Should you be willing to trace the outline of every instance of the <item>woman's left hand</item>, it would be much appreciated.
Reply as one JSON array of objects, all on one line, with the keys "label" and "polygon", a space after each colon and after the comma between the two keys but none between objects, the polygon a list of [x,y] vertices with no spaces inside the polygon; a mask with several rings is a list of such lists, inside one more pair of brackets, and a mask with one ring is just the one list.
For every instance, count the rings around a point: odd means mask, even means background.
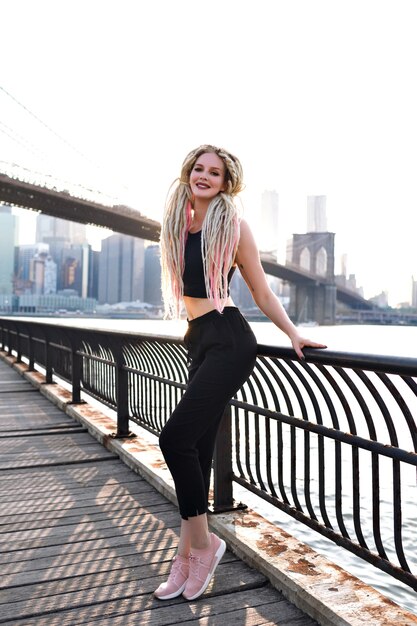
[{"label": "woman's left hand", "polygon": [[311,340],[302,337],[297,334],[291,337],[290,338],[294,349],[297,355],[301,359],[305,359],[302,349],[306,347],[317,348],[327,348],[327,346],[323,344],[311,341]]}]

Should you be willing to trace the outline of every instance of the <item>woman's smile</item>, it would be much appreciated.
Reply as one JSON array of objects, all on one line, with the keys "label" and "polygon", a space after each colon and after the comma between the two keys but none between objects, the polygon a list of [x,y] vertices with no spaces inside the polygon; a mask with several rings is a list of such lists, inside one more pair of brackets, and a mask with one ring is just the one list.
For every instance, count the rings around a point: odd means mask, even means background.
[{"label": "woman's smile", "polygon": [[191,190],[195,198],[210,200],[225,189],[225,167],[222,159],[213,153],[204,153],[197,160],[191,172],[189,182]]}]

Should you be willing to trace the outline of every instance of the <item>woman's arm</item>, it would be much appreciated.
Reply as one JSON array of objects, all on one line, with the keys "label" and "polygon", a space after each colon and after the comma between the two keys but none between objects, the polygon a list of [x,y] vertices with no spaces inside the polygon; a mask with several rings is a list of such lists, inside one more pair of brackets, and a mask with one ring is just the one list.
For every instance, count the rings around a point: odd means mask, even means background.
[{"label": "woman's arm", "polygon": [[297,329],[291,321],[279,300],[268,285],[265,274],[260,261],[258,249],[252,233],[249,226],[245,220],[241,220],[241,226],[240,239],[236,259],[237,264],[255,302],[261,311],[281,330],[289,337],[292,343],[293,347],[299,358],[304,358],[302,351],[303,347],[325,348],[325,345],[313,342],[300,336]]}]

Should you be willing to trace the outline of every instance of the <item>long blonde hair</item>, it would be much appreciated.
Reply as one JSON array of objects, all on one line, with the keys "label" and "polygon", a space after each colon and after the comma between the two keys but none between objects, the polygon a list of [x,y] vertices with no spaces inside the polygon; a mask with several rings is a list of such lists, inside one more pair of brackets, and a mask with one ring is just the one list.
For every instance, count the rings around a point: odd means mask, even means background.
[{"label": "long blonde hair", "polygon": [[161,233],[161,241],[162,291],[165,309],[165,317],[178,317],[180,312],[180,302],[184,291],[183,279],[185,246],[192,219],[192,194],[189,183],[190,174],[198,158],[205,153],[214,153],[223,160],[225,167],[225,177],[226,189],[214,197],[209,206],[202,227],[201,244],[206,293],[218,311],[222,312],[227,299],[228,284],[227,275],[235,259],[240,233],[240,216],[233,199],[243,188],[243,174],[241,164],[237,158],[223,149],[210,145],[202,145],[188,154],[182,165],[180,178],[173,184],[166,206]]}]

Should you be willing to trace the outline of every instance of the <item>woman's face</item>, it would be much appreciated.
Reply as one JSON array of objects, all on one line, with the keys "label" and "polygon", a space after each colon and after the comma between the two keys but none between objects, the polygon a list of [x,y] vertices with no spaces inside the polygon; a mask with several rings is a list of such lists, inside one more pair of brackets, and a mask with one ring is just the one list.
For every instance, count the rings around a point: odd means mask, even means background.
[{"label": "woman's face", "polygon": [[210,200],[219,193],[225,190],[226,186],[225,177],[225,165],[222,159],[214,153],[203,153],[196,161],[190,175],[189,182],[191,190],[195,198]]}]

